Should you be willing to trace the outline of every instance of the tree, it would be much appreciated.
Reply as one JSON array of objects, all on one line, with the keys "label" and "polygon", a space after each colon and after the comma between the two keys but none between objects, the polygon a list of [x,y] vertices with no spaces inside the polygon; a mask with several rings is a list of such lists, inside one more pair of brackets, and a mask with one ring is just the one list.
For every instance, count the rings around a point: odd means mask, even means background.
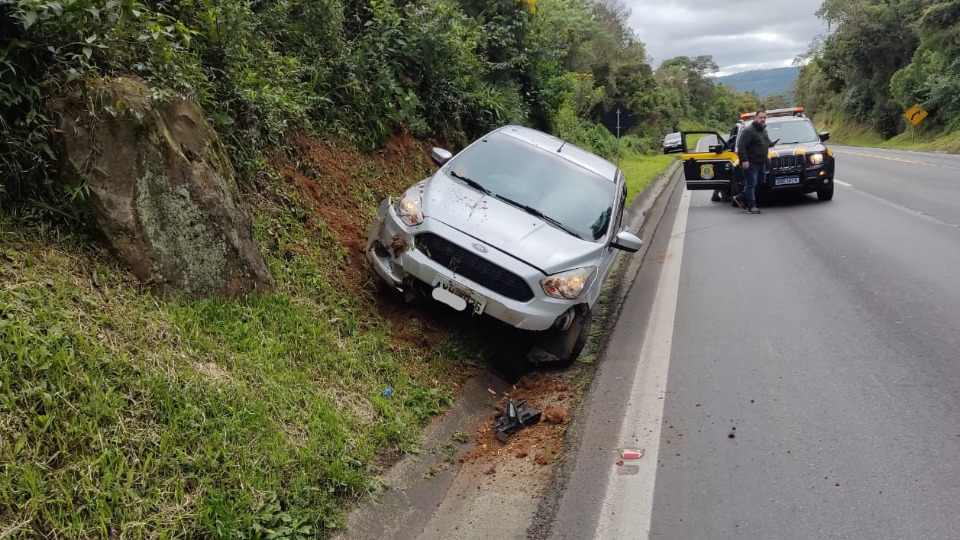
[{"label": "tree", "polygon": [[917,25],[920,44],[910,64],[899,71],[892,78],[890,86],[892,94],[902,108],[908,107],[914,103],[920,103],[928,110],[937,112],[931,121],[954,130],[960,128],[960,56],[960,0],[940,1],[929,7],[923,14]]},{"label": "tree", "polygon": [[792,101],[784,95],[777,94],[768,96],[763,99],[763,108],[768,110],[792,107],[793,105]]},{"label": "tree", "polygon": [[737,101],[738,103],[738,108],[740,112],[755,112],[763,109],[764,108],[761,100],[755,91],[750,91],[739,94]]},{"label": "tree", "polygon": [[827,88],[833,93],[842,95],[842,108],[854,118],[870,124],[885,137],[895,134],[901,128],[900,109],[891,96],[890,81],[894,74],[908,64],[919,44],[915,23],[932,0],[825,0],[816,14],[836,29],[823,43],[822,54],[815,65],[823,71]]},{"label": "tree", "polygon": [[671,86],[685,89],[685,101],[688,108],[685,112],[689,116],[700,118],[705,118],[716,91],[715,84],[710,76],[717,72],[719,68],[710,55],[703,55],[692,58],[684,56],[676,57],[664,61],[658,69],[658,80]]},{"label": "tree", "polygon": [[737,97],[737,92],[722,84],[717,84],[714,98],[711,103],[707,120],[710,125],[724,129],[728,128],[736,119],[741,111],[739,109]]}]

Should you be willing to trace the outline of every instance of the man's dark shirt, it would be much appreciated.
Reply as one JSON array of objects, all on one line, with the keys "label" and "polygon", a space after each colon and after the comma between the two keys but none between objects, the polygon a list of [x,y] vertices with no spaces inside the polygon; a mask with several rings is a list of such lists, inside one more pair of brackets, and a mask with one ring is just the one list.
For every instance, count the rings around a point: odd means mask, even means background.
[{"label": "man's dark shirt", "polygon": [[741,162],[746,161],[759,164],[766,163],[767,159],[768,151],[772,144],[766,131],[765,126],[761,126],[755,121],[742,130],[737,150]]}]

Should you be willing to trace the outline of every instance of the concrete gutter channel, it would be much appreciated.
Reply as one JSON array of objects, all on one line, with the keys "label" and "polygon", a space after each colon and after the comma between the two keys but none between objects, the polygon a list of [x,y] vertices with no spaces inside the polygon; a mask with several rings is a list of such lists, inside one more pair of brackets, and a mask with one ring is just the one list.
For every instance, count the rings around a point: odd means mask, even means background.
[{"label": "concrete gutter channel", "polygon": [[[434,539],[453,540],[500,538],[528,538],[528,528],[538,525],[549,526],[556,505],[540,500],[545,493],[562,489],[565,476],[564,459],[551,469],[550,477],[532,480],[534,494],[530,489],[510,489],[500,485],[490,487],[490,480],[457,460],[473,449],[473,442],[457,447],[455,456],[450,454],[450,444],[457,433],[475,434],[478,427],[491,416],[492,391],[499,395],[510,390],[510,384],[487,370],[467,382],[462,388],[456,405],[426,427],[420,454],[404,457],[381,478],[386,490],[356,508],[350,515],[346,529],[332,538],[336,540]],[[663,205],[658,205],[662,195],[670,193],[678,174],[680,162],[675,160],[664,174],[648,184],[629,207],[629,229],[642,238],[643,247],[626,261],[626,267],[619,270],[608,300],[606,320],[614,321],[644,258],[663,213]],[[582,407],[575,407],[565,435],[567,451],[577,447],[585,419],[579,416]],[[609,329],[592,348],[602,353],[609,335]]]}]

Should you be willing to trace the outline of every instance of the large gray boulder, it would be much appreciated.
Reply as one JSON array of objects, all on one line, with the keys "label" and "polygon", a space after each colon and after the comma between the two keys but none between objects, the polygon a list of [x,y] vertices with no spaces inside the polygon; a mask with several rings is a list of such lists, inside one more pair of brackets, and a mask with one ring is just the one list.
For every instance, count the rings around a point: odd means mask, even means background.
[{"label": "large gray boulder", "polygon": [[252,238],[251,222],[241,203],[235,176],[225,148],[195,103],[180,97],[156,99],[149,85],[132,78],[101,80],[96,87],[52,100],[50,107],[56,122],[63,180],[72,185],[86,184],[90,209],[94,222],[135,275],[164,293],[177,293],[193,297],[215,295],[235,297],[251,291],[269,289],[271,280],[266,265]]}]

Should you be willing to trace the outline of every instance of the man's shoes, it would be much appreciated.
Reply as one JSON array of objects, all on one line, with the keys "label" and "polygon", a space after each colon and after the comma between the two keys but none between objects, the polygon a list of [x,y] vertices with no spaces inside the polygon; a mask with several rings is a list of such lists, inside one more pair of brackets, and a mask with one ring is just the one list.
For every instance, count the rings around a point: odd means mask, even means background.
[{"label": "man's shoes", "polygon": [[742,195],[736,195],[733,197],[733,201],[743,210],[747,210],[747,208],[742,198]]},{"label": "man's shoes", "polygon": [[754,214],[760,214],[761,212],[758,208],[754,207],[748,210],[747,209],[747,213]]},{"label": "man's shoes", "polygon": [[721,201],[721,197],[715,192],[714,192],[711,198],[711,201],[714,202],[719,202]]}]

